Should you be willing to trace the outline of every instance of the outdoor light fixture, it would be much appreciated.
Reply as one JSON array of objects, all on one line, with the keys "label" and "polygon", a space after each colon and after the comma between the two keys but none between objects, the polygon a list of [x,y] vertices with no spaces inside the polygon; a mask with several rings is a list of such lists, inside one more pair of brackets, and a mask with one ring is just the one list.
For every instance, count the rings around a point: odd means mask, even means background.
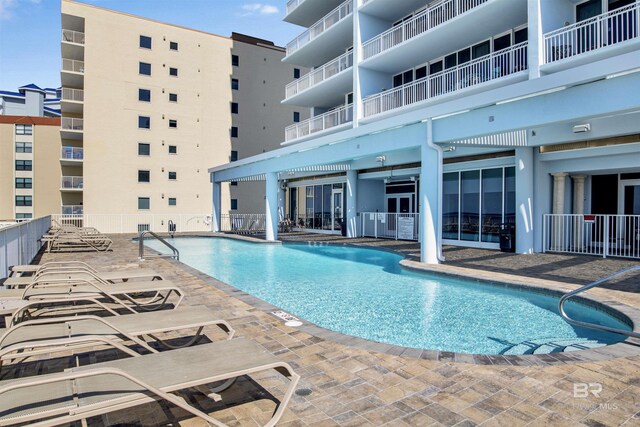
[{"label": "outdoor light fixture", "polygon": [[376,162],[380,163],[384,163],[382,162],[386,161],[386,156],[383,155],[381,156],[376,157]]},{"label": "outdoor light fixture", "polygon": [[591,125],[588,123],[584,124],[582,124],[574,126],[573,129],[573,133],[582,133],[589,132],[591,129]]},{"label": "outdoor light fixture", "polygon": [[456,147],[454,146],[448,146],[450,147],[446,147],[442,150],[445,152],[452,152],[456,151]]}]

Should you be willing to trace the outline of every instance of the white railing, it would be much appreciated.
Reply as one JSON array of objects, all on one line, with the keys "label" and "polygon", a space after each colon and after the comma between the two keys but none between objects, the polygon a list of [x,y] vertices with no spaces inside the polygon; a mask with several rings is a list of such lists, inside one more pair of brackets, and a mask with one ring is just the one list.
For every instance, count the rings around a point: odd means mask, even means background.
[{"label": "white railing", "polygon": [[66,130],[82,131],[83,129],[83,119],[77,118],[69,118],[63,117],[61,120],[61,129]]},{"label": "white railing", "polygon": [[224,232],[243,233],[247,233],[264,232],[266,229],[266,214],[223,214],[221,217],[221,221],[220,230]]},{"label": "white railing", "polygon": [[8,267],[15,265],[20,265],[29,264],[38,253],[42,245],[41,238],[48,230],[51,224],[51,217],[47,216],[5,227],[0,229],[0,280],[8,276]]},{"label": "white railing", "polygon": [[361,234],[363,237],[388,238],[398,240],[419,240],[419,213],[392,213],[370,212],[360,213],[361,221]]},{"label": "white railing", "polygon": [[78,147],[64,146],[66,147],[61,147],[61,159],[74,160],[83,160],[83,148]]},{"label": "white railing", "polygon": [[543,221],[543,251],[567,253],[630,258],[640,258],[640,215],[604,215],[546,214]]},{"label": "white railing", "polygon": [[297,79],[286,86],[286,97],[287,99],[301,92],[326,80],[335,75],[352,67],[353,65],[353,52],[350,51],[329,62],[321,67],[316,69]]},{"label": "white railing", "polygon": [[469,62],[395,88],[368,97],[363,100],[363,111],[364,117],[371,116],[450,93],[490,81],[499,79],[527,69],[527,41],[479,58]]},{"label": "white railing", "polygon": [[83,177],[81,176],[62,176],[61,179],[61,188],[64,189],[82,189],[83,187]]},{"label": "white railing", "polygon": [[363,44],[363,59],[365,60],[381,53],[410,39],[444,23],[488,1],[489,0],[446,0],[424,10],[416,15],[412,18],[396,26],[369,40]]},{"label": "white railing", "polygon": [[83,215],[83,205],[62,205],[61,210],[61,214],[64,216],[74,216]]},{"label": "white railing", "polygon": [[72,224],[78,226],[93,227],[103,233],[110,234],[138,234],[143,231],[168,232],[168,225],[171,220],[176,226],[176,232],[211,232],[212,228],[211,216],[208,214],[168,214],[96,214],[74,215],[52,215],[52,219],[54,219],[61,223]]},{"label": "white railing", "polygon": [[352,122],[353,118],[353,104],[349,104],[336,109],[335,109],[321,115],[313,117],[304,121],[297,123],[286,128],[285,133],[285,140],[286,142],[290,141],[335,127]]},{"label": "white railing", "polygon": [[348,16],[352,15],[353,7],[353,0],[348,0],[342,4],[328,14],[323,18],[297,37],[294,40],[287,44],[287,56],[292,54],[316,38],[330,28]]},{"label": "white railing", "polygon": [[81,32],[77,31],[63,29],[62,32],[62,41],[65,42],[80,44],[84,44],[85,42],[85,34]]},{"label": "white railing", "polygon": [[286,13],[287,15],[291,13],[294,10],[302,3],[306,0],[289,0],[286,5]]},{"label": "white railing", "polygon": [[638,30],[640,23],[640,3],[635,3],[597,16],[584,21],[555,30],[544,35],[545,57],[545,63],[551,63],[569,57],[592,51],[607,46],[640,37]]},{"label": "white railing", "polygon": [[69,101],[74,101],[83,102],[84,100],[84,90],[80,89],[64,88],[62,90],[62,100]]},{"label": "white railing", "polygon": [[62,62],[62,70],[65,71],[80,73],[84,73],[84,61],[75,60],[69,59],[64,59],[63,57]]}]

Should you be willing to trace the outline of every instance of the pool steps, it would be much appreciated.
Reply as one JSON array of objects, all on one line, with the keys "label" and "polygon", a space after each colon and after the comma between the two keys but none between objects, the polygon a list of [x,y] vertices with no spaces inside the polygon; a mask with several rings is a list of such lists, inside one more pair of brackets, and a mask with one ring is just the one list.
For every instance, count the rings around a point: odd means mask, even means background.
[{"label": "pool steps", "polygon": [[564,338],[562,339],[555,339],[531,340],[516,344],[500,353],[504,355],[541,354],[568,352],[596,348],[605,346],[606,344],[597,341],[584,338],[580,338],[568,339]]}]

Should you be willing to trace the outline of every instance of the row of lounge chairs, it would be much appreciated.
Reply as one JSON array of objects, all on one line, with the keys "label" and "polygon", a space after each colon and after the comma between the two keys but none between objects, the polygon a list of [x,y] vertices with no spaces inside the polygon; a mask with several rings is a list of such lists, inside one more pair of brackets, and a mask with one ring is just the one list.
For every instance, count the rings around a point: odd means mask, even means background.
[{"label": "row of lounge chairs", "polygon": [[[235,331],[227,321],[217,318],[212,310],[203,306],[181,306],[184,295],[180,288],[157,273],[146,269],[131,269],[114,272],[99,271],[81,262],[45,263],[40,267],[26,266],[13,266],[6,289],[0,289],[0,301],[15,302],[2,312],[6,317],[6,325],[0,332],[0,426],[26,423],[45,426],[74,422],[151,402],[165,400],[212,425],[221,426],[225,425],[187,401],[179,394],[188,391],[200,393],[215,401],[224,400],[220,393],[232,386],[238,377],[274,370],[291,380],[271,418],[265,425],[274,426],[281,417],[300,378],[288,364],[282,362],[251,340],[234,337]],[[89,365],[78,364],[63,371],[7,380],[2,370],[10,368],[17,372],[24,372],[20,365],[35,357],[75,354],[108,349],[125,357]],[[217,341],[204,343],[204,329],[214,328]],[[92,359],[87,357],[74,357],[77,362]],[[55,370],[56,363],[44,371]],[[193,332],[187,336],[183,335],[188,329]]]},{"label": "row of lounge chairs", "polygon": [[113,243],[109,237],[101,233],[96,229],[92,227],[81,227],[71,224],[64,224],[52,219],[52,226],[46,235],[42,235],[42,241],[46,246],[46,252],[70,252],[82,250],[108,251]]}]

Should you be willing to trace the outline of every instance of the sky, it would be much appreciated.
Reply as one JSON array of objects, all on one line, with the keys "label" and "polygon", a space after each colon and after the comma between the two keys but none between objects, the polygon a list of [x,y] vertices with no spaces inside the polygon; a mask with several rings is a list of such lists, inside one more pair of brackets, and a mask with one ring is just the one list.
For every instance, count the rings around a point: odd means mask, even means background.
[{"label": "sky", "polygon": [[[61,62],[60,55],[60,0],[0,0],[0,90],[14,91],[22,85],[33,83],[41,87],[59,87]],[[226,36],[230,36],[233,31],[273,41],[282,47],[305,29],[283,22],[286,0],[263,0],[259,3],[252,0],[79,0],[84,3]]]}]

